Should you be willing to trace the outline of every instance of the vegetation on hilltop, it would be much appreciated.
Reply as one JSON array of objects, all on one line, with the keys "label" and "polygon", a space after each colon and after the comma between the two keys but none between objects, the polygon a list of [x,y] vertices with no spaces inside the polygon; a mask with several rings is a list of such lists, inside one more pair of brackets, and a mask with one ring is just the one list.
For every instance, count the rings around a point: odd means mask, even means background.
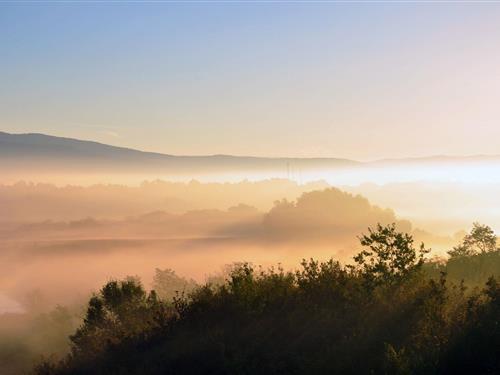
[{"label": "vegetation on hilltop", "polygon": [[[90,299],[83,324],[71,338],[72,344],[71,353],[59,363],[43,362],[34,369],[37,374],[249,374],[257,373],[274,374],[334,373],[351,374],[374,373],[399,374],[449,374],[464,373],[491,374],[500,372],[500,283],[490,276],[481,289],[469,289],[462,283],[449,282],[447,270],[455,270],[454,262],[478,263],[485,256],[499,264],[500,253],[494,246],[475,254],[453,255],[448,264],[424,263],[424,255],[429,251],[422,245],[416,246],[411,235],[399,232],[394,225],[380,226],[360,238],[363,249],[354,259],[354,264],[344,266],[333,260],[322,262],[304,259],[299,270],[292,272],[278,267],[265,270],[244,263],[232,270],[226,282],[221,285],[208,283],[195,289],[189,294],[179,293],[170,301],[159,298],[155,291],[146,292],[138,280],[111,281]],[[472,232],[462,245],[481,245],[469,239],[476,237],[479,227],[475,225]],[[488,240],[493,233],[481,229],[482,238]]]}]

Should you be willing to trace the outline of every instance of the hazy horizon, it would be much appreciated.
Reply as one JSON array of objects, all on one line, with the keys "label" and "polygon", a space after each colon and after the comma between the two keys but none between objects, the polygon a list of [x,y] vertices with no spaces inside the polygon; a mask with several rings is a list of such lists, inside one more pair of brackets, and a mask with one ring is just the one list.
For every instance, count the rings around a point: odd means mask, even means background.
[{"label": "hazy horizon", "polygon": [[327,156],[300,156],[278,155],[273,156],[267,155],[239,154],[225,154],[218,152],[207,154],[187,154],[183,153],[175,154],[131,147],[125,145],[115,141],[110,140],[109,142],[99,141],[89,138],[77,138],[68,136],[64,136],[56,134],[41,133],[32,131],[28,131],[20,133],[12,132],[8,132],[0,129],[0,133],[12,135],[38,135],[64,139],[82,141],[96,143],[108,146],[127,149],[141,152],[159,154],[167,156],[195,157],[214,156],[228,156],[270,159],[330,159],[347,160],[362,163],[372,163],[388,161],[413,160],[441,158],[458,158],[493,157],[500,156],[500,150],[496,153],[489,153],[453,154],[424,154],[412,156],[406,156],[381,158],[364,160],[350,159],[339,157],[335,155]]}]

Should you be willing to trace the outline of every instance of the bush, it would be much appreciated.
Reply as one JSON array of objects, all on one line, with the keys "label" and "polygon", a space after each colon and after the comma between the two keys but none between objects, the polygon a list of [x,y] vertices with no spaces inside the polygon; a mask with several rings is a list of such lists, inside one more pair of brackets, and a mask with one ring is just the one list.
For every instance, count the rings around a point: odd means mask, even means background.
[{"label": "bush", "polygon": [[154,293],[147,294],[135,280],[109,282],[90,302],[84,324],[72,338],[74,350],[66,359],[55,366],[47,363],[36,370],[40,374],[269,374],[337,373],[350,374],[379,373],[419,374],[458,373],[465,371],[478,374],[499,373],[500,363],[497,353],[500,344],[500,287],[493,277],[489,280],[484,290],[467,294],[463,286],[449,283],[444,272],[437,278],[428,278],[422,270],[425,246],[415,249],[411,236],[396,231],[394,226],[380,227],[360,239],[364,248],[356,258],[356,264],[345,267],[333,260],[322,262],[304,260],[296,272],[286,271],[281,268],[262,270],[245,263],[233,269],[227,283],[217,286],[209,284],[195,289],[192,294],[175,296],[172,305],[166,305],[157,299]]}]

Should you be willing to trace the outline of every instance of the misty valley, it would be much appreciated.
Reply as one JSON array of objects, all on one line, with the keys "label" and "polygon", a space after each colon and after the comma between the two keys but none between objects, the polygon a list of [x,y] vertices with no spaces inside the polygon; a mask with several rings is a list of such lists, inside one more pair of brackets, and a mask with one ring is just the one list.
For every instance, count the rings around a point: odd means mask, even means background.
[{"label": "misty valley", "polygon": [[500,375],[500,13],[500,0],[0,0],[0,375]]},{"label": "misty valley", "polygon": [[[467,365],[461,355],[472,345],[470,340],[498,340],[497,331],[474,324],[497,324],[499,289],[494,278],[500,276],[500,255],[493,230],[485,224],[467,224],[430,215],[428,224],[423,219],[429,207],[421,207],[420,228],[391,209],[377,206],[356,191],[378,186],[374,197],[397,193],[394,185],[354,185],[336,189],[324,181],[303,183],[277,178],[268,180],[218,183],[151,181],[136,185],[94,184],[85,186],[18,182],[0,186],[1,218],[0,242],[2,273],[0,280],[0,359],[3,373],[13,374],[34,369],[38,374],[159,373],[309,372],[312,360],[317,372],[380,372],[451,373]],[[349,351],[337,360],[325,362],[318,359],[334,348]],[[415,183],[415,194],[432,200],[437,195]],[[484,359],[485,371],[496,366],[496,359]],[[287,352],[302,352],[304,357],[289,359]],[[367,357],[364,365],[353,362],[356,355]],[[439,346],[422,354],[420,346]],[[393,306],[384,305],[389,292]],[[420,252],[421,241],[430,252]],[[395,198],[404,204],[404,193]],[[362,234],[373,237],[365,243]],[[396,318],[399,325],[387,327]]]}]

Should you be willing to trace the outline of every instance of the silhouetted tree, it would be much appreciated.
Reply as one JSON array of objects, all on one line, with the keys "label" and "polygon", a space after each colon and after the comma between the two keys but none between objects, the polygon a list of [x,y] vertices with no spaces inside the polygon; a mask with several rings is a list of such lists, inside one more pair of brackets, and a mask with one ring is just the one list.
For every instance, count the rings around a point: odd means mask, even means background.
[{"label": "silhouetted tree", "polygon": [[417,250],[413,245],[414,241],[410,234],[398,232],[395,224],[384,226],[378,224],[375,230],[369,229],[369,234],[360,236],[360,242],[364,249],[359,254],[354,257],[357,267],[370,282],[379,283],[390,283],[402,280],[419,269],[424,264],[424,256],[431,250],[426,248],[422,242]]},{"label": "silhouetted tree", "polygon": [[128,278],[122,281],[110,281],[101,289],[99,293],[91,297],[83,323],[71,337],[73,355],[78,356],[96,355],[108,346],[119,344],[123,339],[147,332],[161,325],[167,314],[167,309],[158,299],[156,294],[153,290],[148,294],[136,278]]},{"label": "silhouetted tree", "polygon": [[452,257],[457,257],[470,256],[479,254],[483,254],[496,251],[497,249],[497,237],[489,226],[475,222],[470,233],[463,238],[462,243],[453,248],[453,249],[447,253]]}]

